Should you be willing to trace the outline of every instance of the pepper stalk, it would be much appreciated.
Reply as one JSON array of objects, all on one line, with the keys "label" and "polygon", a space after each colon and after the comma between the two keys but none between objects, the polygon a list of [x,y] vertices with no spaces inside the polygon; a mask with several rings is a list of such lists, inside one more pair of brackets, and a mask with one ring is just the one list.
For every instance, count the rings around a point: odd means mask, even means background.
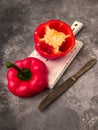
[{"label": "pepper stalk", "polygon": [[18,76],[21,80],[25,80],[26,81],[30,79],[32,75],[31,71],[27,68],[23,68],[21,69],[16,65],[8,61],[6,63],[6,67],[9,68],[13,68],[17,70],[18,72]]}]

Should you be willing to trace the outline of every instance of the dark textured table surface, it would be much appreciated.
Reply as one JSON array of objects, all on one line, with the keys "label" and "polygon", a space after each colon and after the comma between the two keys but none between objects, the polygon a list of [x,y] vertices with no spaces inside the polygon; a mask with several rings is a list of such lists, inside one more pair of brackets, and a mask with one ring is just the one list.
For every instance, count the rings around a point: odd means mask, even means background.
[{"label": "dark textured table surface", "polygon": [[34,47],[33,36],[35,28],[41,23],[48,20],[53,19],[59,19],[67,22],[70,26],[76,19],[84,24],[84,28],[81,31],[76,37],[78,40],[83,41],[84,45],[83,47],[59,81],[56,86],[59,85],[70,76],[82,67],[86,62],[92,58],[96,58],[98,61],[98,0],[22,0],[1,0],[0,3],[0,130],[98,130],[98,63],[90,70],[81,77],[72,87],[50,106],[44,111],[40,112],[37,108],[39,104],[50,91],[49,89],[42,93],[33,97],[25,99],[20,98],[13,95],[8,91],[7,84],[6,74],[7,70],[5,66],[5,61],[9,60],[13,62],[19,59],[22,59],[26,57],[33,51]]}]

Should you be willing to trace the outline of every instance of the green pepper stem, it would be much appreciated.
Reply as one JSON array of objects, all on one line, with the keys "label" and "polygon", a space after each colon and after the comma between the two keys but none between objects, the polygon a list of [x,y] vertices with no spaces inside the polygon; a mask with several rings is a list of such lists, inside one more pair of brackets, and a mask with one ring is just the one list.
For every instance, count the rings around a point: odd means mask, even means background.
[{"label": "green pepper stem", "polygon": [[6,67],[9,68],[13,67],[14,68],[19,72],[22,70],[16,65],[8,61],[7,63],[6,61]]},{"label": "green pepper stem", "polygon": [[11,68],[11,67],[17,70],[18,72],[18,76],[21,80],[25,80],[25,81],[30,79],[32,75],[31,71],[27,68],[23,68],[21,69],[16,65],[8,61],[7,63],[6,61],[6,66],[7,68]]}]

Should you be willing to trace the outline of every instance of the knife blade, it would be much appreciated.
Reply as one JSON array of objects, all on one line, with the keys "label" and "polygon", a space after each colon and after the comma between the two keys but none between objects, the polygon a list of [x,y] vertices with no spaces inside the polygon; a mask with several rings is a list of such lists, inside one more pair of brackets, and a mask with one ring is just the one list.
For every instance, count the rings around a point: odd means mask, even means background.
[{"label": "knife blade", "polygon": [[95,65],[97,61],[96,59],[91,59],[88,63],[83,66],[78,72],[69,78],[63,83],[62,83],[60,87],[57,88],[51,92],[50,92],[48,96],[46,96],[44,100],[39,104],[38,109],[40,110],[44,110],[47,106],[48,108],[49,103],[50,104],[62,94],[72,86],[82,74],[83,74]]}]

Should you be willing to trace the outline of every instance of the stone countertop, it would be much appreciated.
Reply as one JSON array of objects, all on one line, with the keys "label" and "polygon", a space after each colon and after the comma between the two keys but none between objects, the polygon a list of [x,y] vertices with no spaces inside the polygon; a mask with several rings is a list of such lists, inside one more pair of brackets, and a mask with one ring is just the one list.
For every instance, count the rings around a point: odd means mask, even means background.
[{"label": "stone countertop", "polygon": [[44,111],[40,112],[37,108],[39,104],[50,91],[49,89],[46,91],[33,97],[24,99],[17,97],[11,94],[8,90],[7,85],[6,74],[7,70],[5,66],[5,62],[9,60],[13,62],[19,59],[22,59],[26,57],[31,53],[34,48],[33,36],[35,28],[41,23],[48,20],[53,19],[59,19],[67,22],[70,26],[76,19],[84,24],[84,28],[81,31],[76,37],[79,40],[84,42],[84,46],[75,58],[71,64],[63,75],[59,81],[56,86],[60,85],[64,81],[82,67],[86,62],[92,58],[96,58],[98,61],[98,0],[54,0],[6,0],[1,0],[0,3],[0,77],[1,75],[0,82],[0,130],[98,130],[98,63],[90,70],[81,77],[67,92],[62,95],[52,104]]}]

